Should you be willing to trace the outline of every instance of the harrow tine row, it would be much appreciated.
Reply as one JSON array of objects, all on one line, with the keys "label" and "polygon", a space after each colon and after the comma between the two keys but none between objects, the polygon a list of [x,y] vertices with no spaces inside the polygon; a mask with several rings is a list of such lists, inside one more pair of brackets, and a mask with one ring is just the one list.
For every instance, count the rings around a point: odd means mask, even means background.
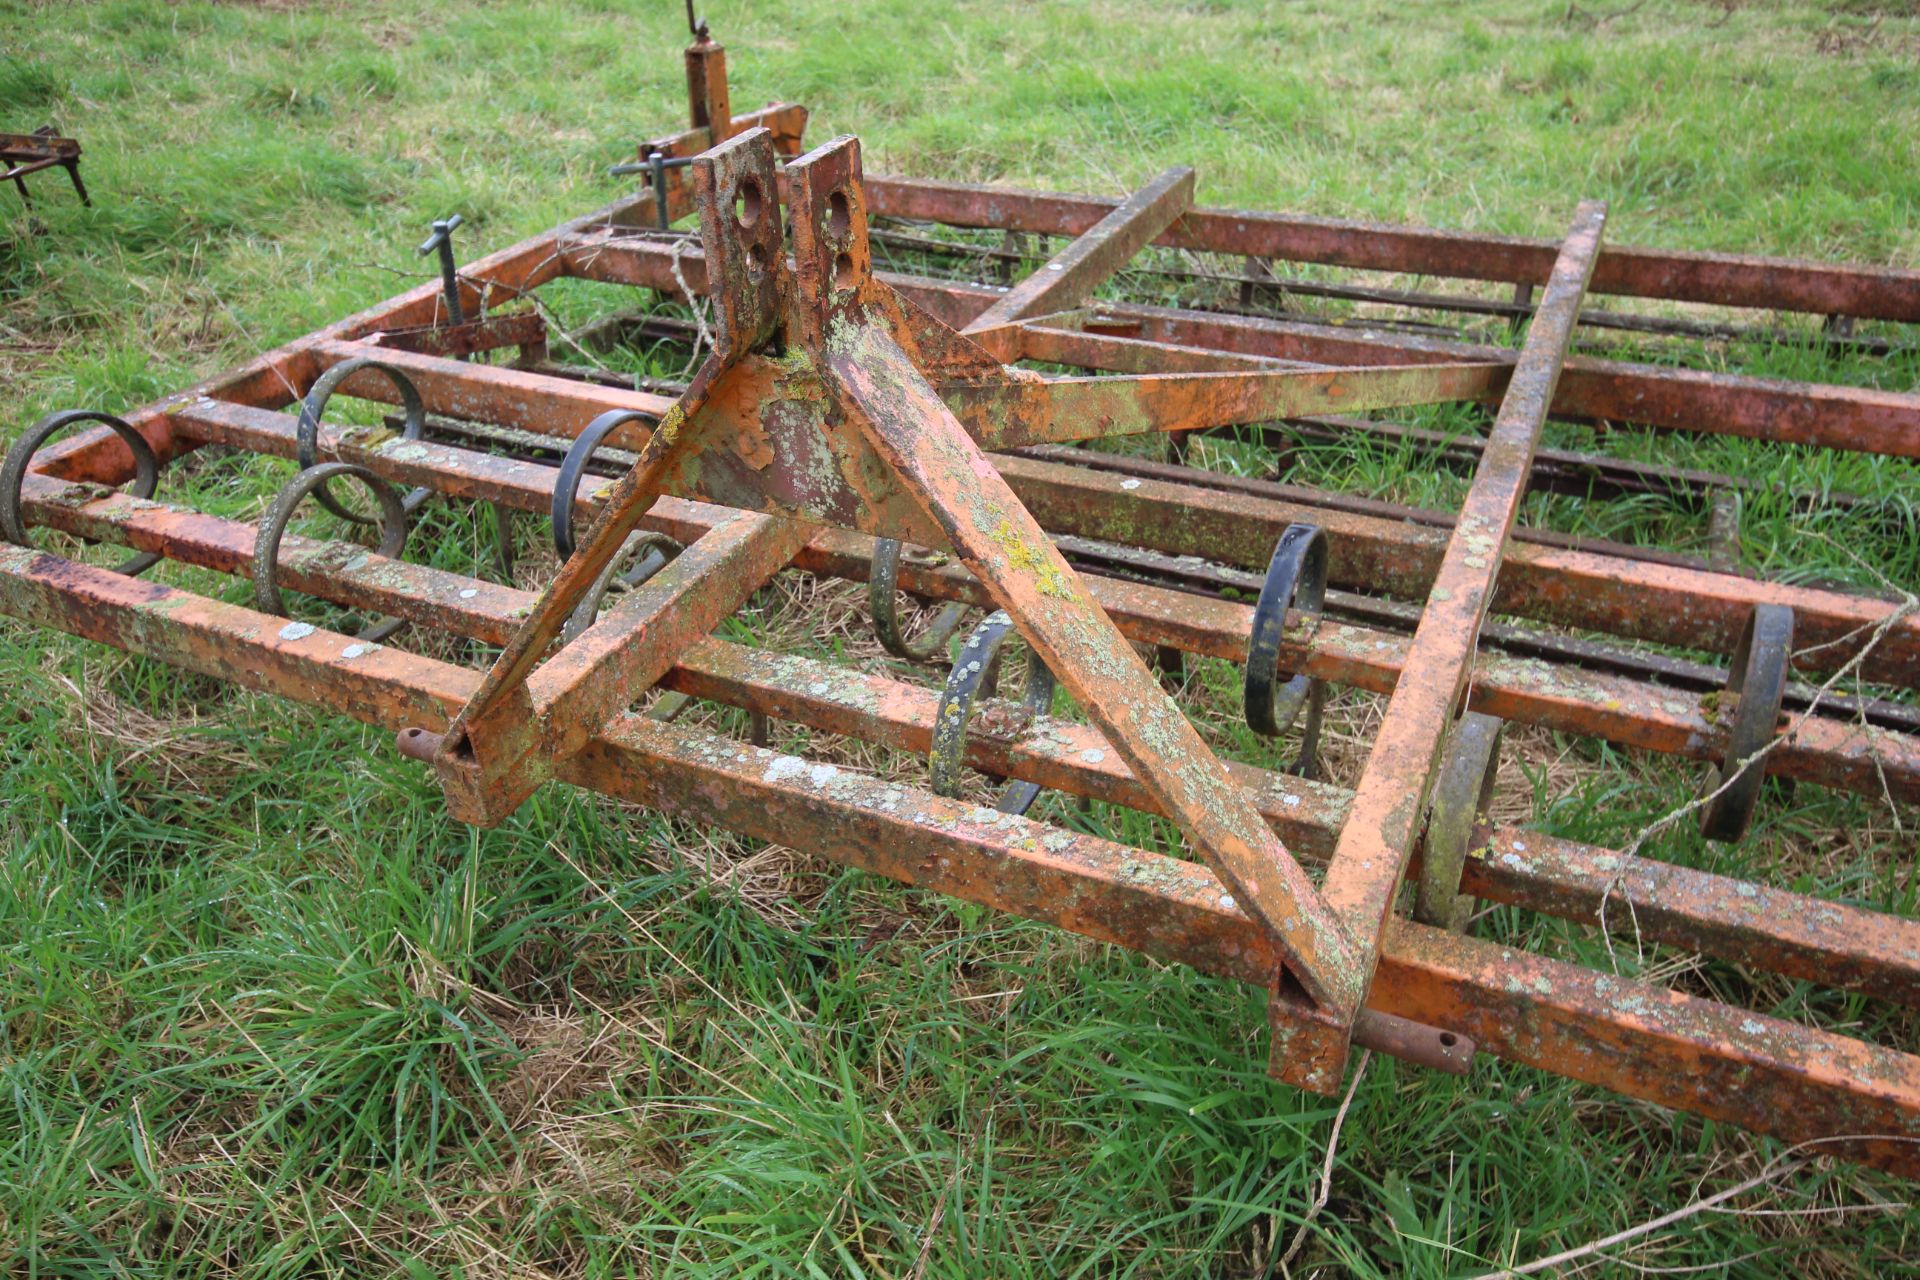
[{"label": "harrow tine row", "polygon": [[[1471,710],[1703,760],[1723,755],[1725,735],[1709,696],[1493,652],[1482,652],[1472,682]],[[425,484],[448,496],[486,501],[541,513],[550,505],[555,468],[442,445],[386,440],[367,448],[355,444],[360,433],[351,430],[323,436],[323,450],[400,484]],[[1878,796],[1886,788],[1902,798],[1920,797],[1920,744],[1912,737],[1812,715],[1768,760],[1771,771]],[[1244,662],[1252,609],[1234,601],[1203,598],[1112,578],[1095,578],[1094,597],[1131,640]],[[1375,692],[1390,691],[1406,659],[1404,635],[1327,620],[1308,641],[1285,640],[1280,653],[1284,668]],[[212,443],[292,456],[292,424],[286,414],[210,403],[184,412],[192,430]],[[855,535],[826,534],[797,555],[796,567],[864,581],[870,576],[870,541]],[[963,570],[917,566],[908,560],[899,569],[899,585],[918,596],[986,605],[987,597]],[[685,542],[712,527],[711,507],[663,498],[648,525]],[[1852,605],[1875,605],[1868,622],[1884,618],[1893,607],[1824,592]],[[579,516],[591,515],[593,490],[583,482]]]},{"label": "harrow tine row", "polygon": [[[1920,923],[1816,900],[1516,828],[1482,825],[1460,887],[1476,896],[1597,925],[1609,892],[1616,896],[1615,928],[1636,924],[1644,937],[1810,981],[1855,989],[1904,1004],[1920,1004]],[[921,686],[708,638],[690,647],[661,681],[662,688],[914,754],[931,752],[940,696]],[[526,591],[387,557],[347,544],[289,537],[283,545],[278,577],[293,588],[356,610],[406,612],[415,623],[488,644],[504,643],[535,598]],[[53,527],[130,545],[164,546],[173,561],[237,575],[257,573],[253,526],[114,495],[71,506],[56,499],[51,482],[35,481],[49,498],[29,505]],[[1096,731],[1066,720],[1031,720],[1016,733],[968,735],[965,758],[975,769],[1152,813],[1156,805]],[[1324,863],[1349,813],[1352,792],[1326,783],[1230,763],[1235,780],[1293,849]]]},{"label": "harrow tine row", "polygon": [[[678,726],[628,716],[561,768],[564,780],[698,822],[725,827],[1238,980],[1263,983],[1273,964],[1266,938],[1205,867],[1146,852]],[[1822,1141],[1826,1151],[1920,1176],[1920,1059],[1842,1036],[1397,919],[1389,929],[1371,998],[1372,1011],[1446,1025],[1489,1053],[1796,1142]],[[0,546],[0,600],[13,615],[382,726],[444,724],[478,685],[477,671],[315,628],[278,627],[279,619],[21,548]]]}]

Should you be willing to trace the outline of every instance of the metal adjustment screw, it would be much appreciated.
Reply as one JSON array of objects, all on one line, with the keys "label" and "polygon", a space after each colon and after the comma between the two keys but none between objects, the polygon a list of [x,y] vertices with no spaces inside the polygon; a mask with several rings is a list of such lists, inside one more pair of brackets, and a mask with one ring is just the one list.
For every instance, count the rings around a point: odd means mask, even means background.
[{"label": "metal adjustment screw", "polygon": [[437,251],[444,293],[451,323],[456,326],[466,323],[459,293],[452,241],[452,232],[464,223],[462,215],[455,214],[443,219],[436,219],[432,224],[432,235],[417,249],[421,256]]}]

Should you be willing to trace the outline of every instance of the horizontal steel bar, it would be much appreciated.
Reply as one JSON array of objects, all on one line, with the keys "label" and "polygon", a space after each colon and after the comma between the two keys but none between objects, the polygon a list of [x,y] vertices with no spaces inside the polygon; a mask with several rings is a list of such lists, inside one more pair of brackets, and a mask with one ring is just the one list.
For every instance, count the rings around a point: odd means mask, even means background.
[{"label": "horizontal steel bar", "polygon": [[[1463,874],[1463,890],[1494,902],[1524,906],[1582,923],[1637,929],[1644,940],[1680,946],[1820,984],[1844,987],[1898,1002],[1920,1005],[1920,923],[1512,828],[1489,831]],[[934,692],[896,680],[709,638],[690,645],[663,679],[663,687],[914,754],[929,751],[938,700]],[[358,546],[287,536],[277,572],[283,585],[345,606],[393,616],[489,644],[504,644],[537,598],[533,593],[366,552]],[[32,478],[27,512],[69,532],[163,553],[179,562],[246,577],[253,571],[254,530],[250,525],[113,494],[71,503],[56,483]],[[979,769],[1149,812],[1158,808],[1094,728],[1047,719],[1008,739],[976,734],[968,740],[968,762]],[[1320,861],[1329,856],[1352,797],[1345,789],[1227,761],[1228,772],[1289,846]]]},{"label": "horizontal steel bar", "polygon": [[[1201,206],[1191,210],[1155,242],[1170,247],[1418,275],[1540,285],[1547,281],[1559,244],[1554,241]],[[1602,250],[1591,286],[1593,293],[1656,298],[1722,306],[1920,322],[1920,272],[1887,267],[1841,265],[1758,256],[1615,247]],[[866,196],[874,214],[961,226],[1078,236],[1119,203],[1115,198],[1052,193],[909,178],[869,177]]]},{"label": "horizontal steel bar", "polygon": [[[1920,395],[1576,357],[1568,359],[1552,408],[1555,417],[1618,422],[1905,457],[1920,457]],[[1364,327],[1213,314],[1140,304],[1101,302],[1106,331],[1213,352],[1273,357],[1322,365],[1413,364],[1483,361],[1511,363],[1516,354],[1509,348],[1435,338],[1390,337]],[[564,243],[570,273],[678,291],[666,264],[616,239],[574,236]],[[880,275],[889,285],[947,323],[963,325],[1000,295],[988,287],[909,276]],[[691,288],[701,288],[690,254],[681,266]],[[1021,327],[1044,327],[1045,319]]]},{"label": "horizontal steel bar", "polygon": [[1126,376],[1062,377],[997,385],[962,384],[941,389],[943,398],[982,449],[995,450],[1159,432],[1205,430],[1340,409],[1350,411],[1479,400],[1499,394],[1509,373],[1504,365],[1441,364],[1428,366],[1376,366],[1347,369],[1268,369],[1234,372],[1157,373]]},{"label": "horizontal steel bar", "polygon": [[[672,406],[675,400],[645,392],[622,390],[511,367],[464,362],[431,354],[371,347],[367,344],[328,340],[314,344],[310,352],[320,370],[355,358],[371,358],[401,371],[416,386],[430,410],[450,416],[492,423],[570,441],[596,417],[610,410],[634,411],[657,419]],[[341,386],[342,393],[394,403],[398,393],[388,380],[370,370],[351,375]],[[646,428],[638,425],[615,427],[606,438],[607,445],[638,452],[650,435]]]},{"label": "horizontal steel bar", "polygon": [[[1484,654],[1475,668],[1470,706],[1474,710],[1696,759],[1717,759],[1724,749],[1726,731],[1701,695],[1497,654]],[[441,445],[390,440],[367,450],[352,444],[355,433],[322,428],[320,453],[363,464],[394,483],[427,485],[447,494],[543,513],[550,505],[554,468]],[[1920,744],[1909,735],[1879,731],[1812,716],[1766,762],[1772,772],[1874,794],[1887,787],[1897,797],[1920,798]],[[1098,577],[1089,583],[1096,599],[1130,638],[1244,663],[1252,610],[1246,605]],[[1284,645],[1282,660],[1313,675],[1377,692],[1390,691],[1404,661],[1405,637],[1347,624],[1325,623],[1306,646]],[[290,457],[295,449],[291,416],[216,403],[196,407],[192,429],[220,443]],[[867,576],[871,539],[828,529],[796,557],[797,567],[860,581]],[[909,561],[901,567],[902,588],[922,595],[984,603],[985,593],[962,569],[927,569]],[[648,522],[686,543],[726,516],[727,510],[663,497]],[[591,478],[581,485],[580,519],[590,518],[599,482]]]},{"label": "horizontal steel bar", "polygon": [[[637,717],[627,717],[564,768],[565,779],[610,795],[790,846],[1240,980],[1263,981],[1275,962],[1266,937],[1205,868],[929,795],[918,790]],[[1834,1139],[1830,1151],[1915,1177],[1920,1169],[1920,1059],[1868,1043],[1398,920],[1388,932],[1370,1008],[1462,1031],[1493,1054],[1792,1141]],[[0,609],[17,617],[387,727],[444,724],[478,685],[480,673],[281,620],[25,548],[0,547]]]},{"label": "horizontal steel bar", "polygon": [[[1723,693],[1728,681],[1728,669],[1615,642],[1497,622],[1484,626],[1481,644],[1516,658],[1537,659],[1557,667],[1621,676],[1653,686],[1704,695]],[[1232,599],[1257,598],[1265,576],[1204,561],[1070,536],[1055,539],[1069,560],[1091,572],[1208,597]],[[1794,681],[1786,686],[1782,707],[1790,713],[1810,712],[1828,719],[1857,722],[1912,735],[1920,733],[1920,706],[1877,698],[1862,698]],[[1410,634],[1421,612],[1418,606],[1334,589],[1326,593],[1324,616],[1396,635]]]},{"label": "horizontal steel bar", "polygon": [[[1250,568],[1262,567],[1280,533],[1292,522],[1321,526],[1330,540],[1330,580],[1339,585],[1419,602],[1430,591],[1448,535],[1441,529],[1209,488],[1109,474],[1020,456],[1002,456],[995,460],[1023,500],[1049,529]],[[1754,603],[1779,603],[1794,608],[1800,637],[1808,647],[1796,652],[1796,665],[1807,671],[1834,670],[1862,649],[1873,631],[1896,614],[1896,604],[1862,595],[1625,559],[1515,540],[1507,545],[1493,607],[1499,613],[1683,648],[1729,653]],[[1866,679],[1911,688],[1920,685],[1920,615],[1897,619],[1860,665]]]},{"label": "horizontal steel bar", "polygon": [[[1055,379],[987,387],[960,384],[941,392],[981,446],[990,449],[1175,429],[1189,430],[1339,409],[1350,411],[1481,398],[1498,392],[1507,377],[1504,365],[1454,365],[1312,369]],[[403,371],[437,413],[572,439],[597,415],[616,408],[660,417],[673,403],[672,398],[518,368],[467,363],[439,355],[399,349],[370,350],[366,344],[329,341],[315,344],[311,352],[321,367],[368,356]],[[370,370],[350,377],[341,389],[347,393],[391,401],[396,393],[386,378]],[[632,450],[644,444],[644,427],[617,428],[608,443]]]},{"label": "horizontal steel bar", "polygon": [[[1603,499],[1630,494],[1649,494],[1706,506],[1714,493],[1729,491],[1744,494],[1777,494],[1791,498],[1800,510],[1872,508],[1877,501],[1845,491],[1796,490],[1730,474],[1630,460],[1596,453],[1544,448],[1536,452],[1533,489]],[[1267,444],[1282,447],[1299,440],[1332,443],[1367,435],[1392,445],[1410,445],[1451,465],[1470,467],[1476,463],[1484,441],[1476,436],[1429,430],[1395,422],[1331,416],[1310,416],[1293,419],[1267,432]]]},{"label": "horizontal steel bar", "polygon": [[[443,284],[436,280],[420,285],[261,355],[237,369],[219,374],[126,417],[148,440],[161,462],[175,456],[194,442],[171,440],[168,410],[178,403],[208,397],[274,409],[297,401],[319,372],[307,352],[317,341],[359,341],[379,332],[433,324],[444,303]],[[652,192],[643,190],[464,265],[456,276],[464,311],[475,316],[529,293],[562,274],[559,246],[568,237],[603,228],[655,222]],[[66,439],[49,448],[37,469],[60,478],[118,484],[131,474],[132,456],[116,434],[103,428]],[[783,146],[797,147],[808,115],[805,107],[777,102],[735,120],[735,127],[767,126]],[[685,193],[676,189],[670,217],[682,216],[688,210]]]},{"label": "horizontal steel bar", "polygon": [[[1320,524],[1330,539],[1332,581],[1414,600],[1425,599],[1446,542],[1444,516],[1435,528],[1188,486],[1146,481],[1117,484],[1092,472],[1018,457],[1002,457],[997,464],[1022,501],[1051,530],[1250,567],[1261,565],[1285,525],[1298,521]],[[1729,653],[1753,604],[1778,603],[1795,608],[1800,634],[1810,644],[1795,656],[1804,671],[1832,670],[1847,662],[1894,606],[1868,597],[1527,544],[1507,545],[1495,611],[1664,644]],[[517,426],[563,436],[580,428],[593,406],[666,410],[666,399],[500,368],[474,377],[474,366],[410,353],[393,353],[419,379],[430,407],[443,412],[454,401]],[[1920,615],[1895,624],[1861,664],[1866,679],[1912,687],[1920,683]],[[189,424],[219,410],[203,398],[179,406],[173,420]],[[372,397],[391,399],[396,393],[381,380],[349,382]],[[346,358],[358,349],[345,343],[320,346],[321,359]]]},{"label": "horizontal steel bar", "polygon": [[[1534,304],[1522,300],[1328,282],[1302,276],[1246,275],[1177,267],[1162,261],[1132,264],[1131,271],[1156,278],[1235,286],[1241,305],[1209,304],[1208,308],[1242,314],[1268,314],[1252,308],[1265,296],[1277,296],[1282,307],[1295,298],[1320,298],[1383,305],[1403,309],[1522,320],[1535,314]],[[1727,339],[1777,345],[1813,345],[1870,355],[1887,355],[1912,345],[1877,337],[1836,331],[1825,325],[1818,331],[1767,325],[1721,323],[1597,308],[1583,308],[1579,318],[1581,326],[1680,338]],[[994,245],[970,244],[878,227],[870,233],[875,244],[974,261],[989,260],[1003,265],[1034,260],[1031,252]],[[1414,325],[1418,331],[1446,333],[1447,326],[1408,320],[1377,320],[1368,316],[1368,323]],[[925,225],[897,219],[901,226]]]},{"label": "horizontal steel bar", "polygon": [[[1435,509],[1413,507],[1358,495],[1269,480],[1255,479],[1188,465],[1160,462],[1144,457],[1052,446],[1038,446],[1020,451],[1023,456],[1093,470],[1227,492],[1451,531],[1456,523],[1455,514]],[[1516,528],[1510,532],[1509,541],[1579,551],[1601,556],[1697,570],[1710,568],[1704,559],[1643,546],[1531,528]]]},{"label": "horizontal steel bar", "polygon": [[[1910,458],[1920,457],[1920,394],[1654,366],[1577,355],[1568,360],[1551,409],[1556,418],[1615,422]],[[1399,364],[1514,359],[1511,349],[1446,339],[1377,334],[1362,326],[1330,326],[1297,321],[1206,314],[1138,304],[1110,304],[1102,309],[1112,317],[1112,331],[1175,344],[1334,365]],[[946,305],[962,315],[993,294],[969,286],[920,284],[902,289],[924,306]]]}]

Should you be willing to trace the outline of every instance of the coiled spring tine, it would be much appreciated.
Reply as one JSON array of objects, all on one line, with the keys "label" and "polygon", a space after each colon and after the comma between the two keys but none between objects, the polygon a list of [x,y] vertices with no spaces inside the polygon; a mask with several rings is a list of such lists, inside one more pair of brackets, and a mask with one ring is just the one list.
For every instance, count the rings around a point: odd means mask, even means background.
[{"label": "coiled spring tine", "polygon": [[1767,772],[1765,758],[1754,758],[1774,740],[1790,668],[1794,623],[1793,609],[1785,605],[1756,604],[1744,627],[1731,659],[1728,682],[1719,709],[1725,717],[1728,699],[1734,702],[1723,761],[1712,780],[1717,793],[1701,812],[1701,831],[1711,841],[1736,841],[1744,835],[1752,820]]},{"label": "coiled spring tine", "polygon": [[[135,474],[131,496],[149,500],[157,489],[159,462],[146,438],[123,419],[99,410],[61,410],[42,418],[12,443],[0,465],[0,537],[21,546],[30,546],[23,508],[24,481],[34,456],[50,437],[79,422],[96,422],[106,425],[125,443],[134,458]],[[165,558],[157,552],[145,552],[136,554],[115,568],[115,572],[135,577]]]},{"label": "coiled spring tine", "polygon": [[[300,503],[310,495],[321,501],[331,480],[349,477],[361,482],[377,502],[378,516],[361,518],[361,523],[377,523],[381,537],[375,553],[390,560],[402,557],[408,535],[408,514],[403,501],[395,489],[366,468],[338,461],[317,464],[302,471],[278,493],[258,525],[253,556],[254,601],[258,610],[278,616],[288,616],[277,578],[279,550],[288,526]],[[385,640],[406,624],[403,618],[386,617],[366,627],[357,638],[369,642]]]},{"label": "coiled spring tine", "polygon": [[[932,790],[946,797],[958,796],[968,728],[975,702],[982,691],[991,697],[997,685],[1003,645],[1010,636],[1018,638],[1008,614],[997,610],[984,618],[967,638],[951,670],[937,706],[930,757]],[[1056,678],[1037,655],[1030,653],[1020,709],[1027,720],[1046,713],[1051,704]],[[1016,780],[1007,784],[996,804],[1001,813],[1026,814],[1042,790],[1038,784]]]},{"label": "coiled spring tine", "polygon": [[1475,899],[1459,894],[1460,879],[1476,823],[1483,818],[1492,799],[1497,778],[1500,742],[1505,722],[1480,713],[1466,712],[1457,720],[1443,753],[1432,789],[1422,847],[1421,866],[1413,919],[1455,932],[1464,932]]},{"label": "coiled spring tine", "polygon": [[1299,673],[1280,681],[1279,655],[1288,613],[1293,608],[1316,624],[1323,612],[1329,560],[1325,535],[1317,525],[1291,523],[1278,539],[1255,610],[1249,641],[1244,690],[1245,715],[1249,728],[1262,736],[1277,737],[1288,731],[1304,707],[1306,714],[1300,755],[1288,771],[1305,778],[1317,773],[1317,750],[1325,698],[1325,682]]},{"label": "coiled spring tine", "polygon": [[882,538],[875,541],[869,581],[869,604],[875,634],[885,650],[897,658],[914,662],[936,661],[944,657],[948,644],[969,610],[969,605],[951,601],[940,609],[924,632],[915,639],[907,640],[898,615],[897,579],[903,544],[898,539]]},{"label": "coiled spring tine", "polygon": [[[622,549],[607,565],[584,594],[560,632],[562,644],[569,643],[595,622],[603,597],[616,586],[624,593],[643,584],[663,568],[683,550],[681,544],[663,533],[643,531],[629,536]],[[632,555],[632,563],[623,570],[621,566]]]},{"label": "coiled spring tine", "polygon": [[[353,358],[334,365],[316,380],[303,400],[296,426],[296,459],[303,472],[316,465],[319,427],[329,400],[346,379],[363,370],[372,370],[384,375],[400,395],[403,409],[402,438],[409,440],[421,440],[425,424],[424,402],[412,381],[397,368],[370,358]],[[374,524],[377,517],[363,515],[340,503],[324,485],[313,493],[320,505],[336,517],[361,525]],[[421,486],[407,493],[402,501],[406,513],[410,515],[418,509],[431,494],[431,490]]]},{"label": "coiled spring tine", "polygon": [[515,509],[494,502],[491,506],[494,523],[495,542],[494,555],[495,569],[499,581],[507,585],[513,585],[515,561],[514,540]]},{"label": "coiled spring tine", "polygon": [[556,553],[562,562],[571,558],[575,548],[573,517],[579,487],[587,466],[597,449],[614,429],[632,421],[651,427],[653,419],[635,410],[611,410],[596,416],[568,447],[556,477],[551,506],[552,536]]}]

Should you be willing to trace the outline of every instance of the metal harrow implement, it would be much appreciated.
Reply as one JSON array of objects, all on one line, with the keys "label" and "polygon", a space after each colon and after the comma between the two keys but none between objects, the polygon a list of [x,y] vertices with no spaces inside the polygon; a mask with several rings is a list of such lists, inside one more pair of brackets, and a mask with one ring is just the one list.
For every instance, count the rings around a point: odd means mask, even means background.
[{"label": "metal harrow implement", "polygon": [[[691,127],[638,147],[636,195],[459,268],[451,218],[433,226],[442,277],[125,418],[90,410],[51,415],[14,443],[0,474],[0,608],[18,617],[393,729],[400,751],[431,766],[455,817],[490,826],[556,779],[1035,919],[1269,990],[1272,1075],[1322,1094],[1338,1090],[1355,1044],[1458,1072],[1480,1051],[1909,1174],[1920,1173],[1920,1056],[1471,936],[1474,903],[1506,904],[1884,1002],[1920,1004],[1920,922],[1486,821],[1505,721],[1701,761],[1709,780],[1687,816],[1714,839],[1740,839],[1771,775],[1900,804],[1920,796],[1920,620],[1911,602],[1742,576],[1719,563],[1517,526],[1528,490],[1697,491],[1733,537],[1720,497],[1751,482],[1542,448],[1548,415],[1920,458],[1920,396],[1604,360],[1574,350],[1580,329],[1713,336],[1746,328],[1594,306],[1595,295],[1833,318],[1813,340],[1875,348],[1852,320],[1920,322],[1920,273],[1605,247],[1606,208],[1582,203],[1559,244],[1196,207],[1192,170],[1170,170],[1122,201],[866,175],[852,136],[802,152],[803,107],[730,111],[722,48],[702,31],[687,52]],[[1457,512],[1426,512],[1087,444],[1262,428],[1284,420],[1303,432],[1421,442],[1472,478]],[[954,664],[944,689],[716,639],[716,627],[787,569],[869,583],[876,636],[902,660]],[[564,279],[693,302],[706,358],[683,386],[558,361],[546,313],[523,300]],[[1250,730],[1300,743],[1286,772],[1220,759],[1162,686],[1186,654],[1242,664]],[[293,461],[300,470],[256,524],[164,502],[167,465],[208,444]],[[1191,859],[1135,848],[1024,816],[1043,789],[1160,815],[1180,831]],[[1317,736],[1328,683],[1391,696],[1355,788],[1319,781]],[[428,505],[490,505],[502,551],[487,577],[429,566],[408,539]],[[931,757],[924,789],[765,747],[773,720]],[[1308,297],[1510,320],[1518,346],[1469,343],[1416,319],[1338,326],[1268,306]],[[1145,251],[1186,262],[1241,261],[1243,274],[1172,269],[1184,307],[1094,297]],[[560,570],[538,594],[513,586],[512,522],[550,514]],[[1361,414],[1454,402],[1491,411],[1485,436],[1434,437]],[[1475,282],[1445,295],[1275,273],[1280,262]],[[876,269],[894,253],[963,256],[1004,283]],[[288,619],[289,592],[377,617],[358,635]],[[673,720],[690,698],[747,710],[752,742]],[[136,553],[111,570],[38,548],[36,527]],[[246,605],[161,583],[177,565],[251,580]],[[367,528],[366,545],[291,533],[308,500]],[[482,668],[416,652],[408,638],[452,635],[490,658]],[[686,337],[685,323],[621,311],[601,327]],[[397,407],[384,423],[342,426],[338,396]],[[965,768],[1005,780],[994,807],[960,798]],[[1014,646],[1029,650],[1024,686],[1000,697],[1001,666]],[[901,591],[939,605],[916,635],[898,612]],[[1042,236],[1060,245],[1030,274],[1013,270]]]}]

